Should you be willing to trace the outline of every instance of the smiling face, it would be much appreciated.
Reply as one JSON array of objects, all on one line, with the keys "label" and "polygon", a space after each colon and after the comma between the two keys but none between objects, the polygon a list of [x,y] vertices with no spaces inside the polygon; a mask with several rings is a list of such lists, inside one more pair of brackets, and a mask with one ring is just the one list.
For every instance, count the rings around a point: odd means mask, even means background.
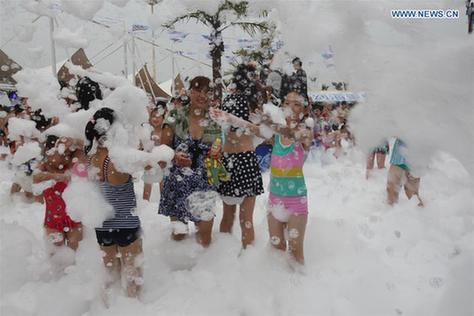
[{"label": "smiling face", "polygon": [[190,96],[191,106],[195,109],[207,110],[209,106],[210,93],[208,88],[198,89],[200,88],[192,88],[190,91]]},{"label": "smiling face", "polygon": [[287,121],[301,121],[305,113],[305,99],[299,94],[295,92],[290,92],[285,98],[283,105],[283,106],[285,110],[290,112],[292,114],[291,115],[287,117]]},{"label": "smiling face", "polygon": [[206,77],[202,76],[197,76],[190,81],[189,94],[190,99],[191,107],[196,110],[202,110],[207,111],[211,94],[210,91],[210,79]]},{"label": "smiling face", "polygon": [[49,167],[57,170],[64,170],[68,168],[71,162],[70,159],[70,153],[66,150],[62,155],[60,152],[58,145],[55,146],[55,147],[51,149],[46,152],[47,159],[47,163]]},{"label": "smiling face", "polygon": [[157,109],[155,109],[151,111],[149,118],[149,123],[153,128],[159,127],[162,125],[164,117],[164,110],[161,108]]}]

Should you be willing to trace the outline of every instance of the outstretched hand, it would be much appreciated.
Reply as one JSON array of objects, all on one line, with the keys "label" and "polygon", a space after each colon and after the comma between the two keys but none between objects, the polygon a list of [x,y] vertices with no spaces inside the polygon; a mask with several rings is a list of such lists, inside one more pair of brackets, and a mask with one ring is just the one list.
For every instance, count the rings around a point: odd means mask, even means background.
[{"label": "outstretched hand", "polygon": [[215,108],[210,108],[209,111],[210,116],[212,120],[213,120],[219,124],[229,124],[235,127],[245,128],[249,128],[250,123],[234,115]]},{"label": "outstretched hand", "polygon": [[174,160],[177,166],[182,167],[189,167],[192,165],[192,161],[186,153],[182,152],[176,152],[175,157],[174,155]]}]

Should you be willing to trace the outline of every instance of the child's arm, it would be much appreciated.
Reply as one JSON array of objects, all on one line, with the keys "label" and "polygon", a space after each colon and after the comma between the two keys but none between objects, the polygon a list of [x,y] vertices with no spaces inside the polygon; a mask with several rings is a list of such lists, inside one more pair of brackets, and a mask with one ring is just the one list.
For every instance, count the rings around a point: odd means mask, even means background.
[{"label": "child's arm", "polygon": [[221,125],[230,125],[248,130],[255,135],[262,138],[267,138],[262,133],[260,129],[261,126],[266,126],[272,129],[273,126],[269,126],[272,121],[264,121],[259,124],[255,124],[242,119],[234,115],[215,108],[210,108],[209,111],[211,119]]},{"label": "child's arm", "polygon": [[260,127],[265,126],[282,135],[288,138],[293,139],[298,142],[301,142],[305,150],[309,150],[313,137],[311,130],[304,128],[296,127],[294,128],[273,123],[270,118],[265,116],[264,120],[259,124],[254,124],[250,122],[244,120],[233,115],[217,109],[210,109],[210,115],[213,120],[219,123],[230,124],[233,126],[247,129],[257,136],[266,138],[261,132]]},{"label": "child's arm", "polygon": [[40,166],[39,170],[40,171],[33,174],[33,183],[40,183],[45,181],[52,180],[60,182],[60,181],[65,182],[69,182],[70,180],[70,176],[66,174],[49,172],[45,170],[44,166]]},{"label": "child's arm", "polygon": [[302,145],[305,151],[309,151],[312,144],[313,138],[313,134],[311,130],[307,128],[301,128],[295,132],[295,141],[300,142]]}]

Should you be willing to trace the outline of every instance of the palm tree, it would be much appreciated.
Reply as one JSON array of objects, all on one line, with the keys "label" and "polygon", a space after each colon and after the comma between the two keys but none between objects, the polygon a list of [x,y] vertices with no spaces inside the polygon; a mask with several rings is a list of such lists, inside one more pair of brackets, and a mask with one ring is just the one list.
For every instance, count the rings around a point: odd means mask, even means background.
[{"label": "palm tree", "polygon": [[[234,26],[239,27],[251,36],[255,35],[257,31],[264,32],[270,29],[270,24],[265,21],[241,21],[240,19],[247,17],[249,6],[248,1],[237,1],[223,0],[220,4],[215,12],[207,12],[203,10],[195,10],[184,15],[179,16],[175,18],[170,22],[164,24],[163,26],[167,28],[173,28],[176,23],[182,21],[189,21],[192,19],[209,27],[211,32],[209,39],[211,48],[210,52],[212,59],[212,67],[213,81],[215,86],[214,93],[214,100],[221,101],[222,97],[222,80],[221,69],[222,63],[221,61],[224,50],[224,43],[222,37],[222,32],[229,27]],[[227,13],[233,13],[237,19],[231,21],[225,21],[222,15]],[[262,12],[261,16],[266,16],[266,12]]]}]

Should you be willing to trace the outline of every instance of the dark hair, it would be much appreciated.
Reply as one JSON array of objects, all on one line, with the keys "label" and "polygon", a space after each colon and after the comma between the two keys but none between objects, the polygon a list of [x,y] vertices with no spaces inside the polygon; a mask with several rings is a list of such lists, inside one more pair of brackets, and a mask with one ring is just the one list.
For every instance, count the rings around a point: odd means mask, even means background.
[{"label": "dark hair", "polygon": [[15,115],[21,114],[20,113],[24,112],[24,110],[22,106],[20,105],[22,104],[15,104],[12,108],[11,112],[12,111]]},{"label": "dark hair", "polygon": [[244,95],[246,99],[251,110],[255,110],[264,98],[263,96],[265,92],[263,85],[259,85],[257,80],[257,76],[256,67],[251,64],[238,64],[233,74],[232,82],[235,86],[236,92]]},{"label": "dark hair", "polygon": [[87,110],[89,109],[89,103],[96,99],[102,100],[102,93],[99,84],[88,77],[82,77],[78,82],[76,86],[76,96],[81,105],[81,108]]},{"label": "dark hair", "polygon": [[255,80],[256,82],[256,69],[254,65],[248,64],[239,64],[233,73],[232,82],[235,86],[236,91],[247,95],[251,95],[253,91],[251,91],[256,89]]},{"label": "dark hair", "polygon": [[160,108],[160,107],[164,109],[166,109],[168,103],[168,99],[164,98],[157,98],[156,105],[155,103],[155,108]]},{"label": "dark hair", "polygon": [[114,110],[104,107],[98,110],[94,113],[93,118],[87,124],[85,130],[86,144],[84,150],[86,154],[91,150],[93,145],[93,141],[105,135],[105,131],[100,131],[96,129],[96,124],[98,119],[104,119],[108,121],[112,125],[115,119]]},{"label": "dark hair", "polygon": [[292,61],[292,64],[297,63],[300,65],[298,66],[302,66],[302,62],[300,58],[299,57],[295,57]]},{"label": "dark hair", "polygon": [[49,118],[47,119],[43,114],[41,109],[39,109],[35,111],[31,117],[31,120],[35,122],[36,128],[37,129],[41,131],[48,127],[51,123],[51,118]]},{"label": "dark hair", "polygon": [[202,76],[196,76],[190,81],[189,86],[189,90],[194,89],[201,90],[205,89],[209,90],[210,88],[210,79],[206,77]]},{"label": "dark hair", "polygon": [[154,114],[153,113],[160,111],[158,110],[163,110],[162,114],[163,116],[165,112],[166,114],[167,107],[167,103],[166,99],[162,98],[164,99],[158,99],[155,106],[151,109],[150,114],[150,116]]},{"label": "dark hair", "polygon": [[58,136],[54,135],[47,135],[43,145],[44,145],[44,150],[45,152],[55,147],[56,143],[59,138]]}]

